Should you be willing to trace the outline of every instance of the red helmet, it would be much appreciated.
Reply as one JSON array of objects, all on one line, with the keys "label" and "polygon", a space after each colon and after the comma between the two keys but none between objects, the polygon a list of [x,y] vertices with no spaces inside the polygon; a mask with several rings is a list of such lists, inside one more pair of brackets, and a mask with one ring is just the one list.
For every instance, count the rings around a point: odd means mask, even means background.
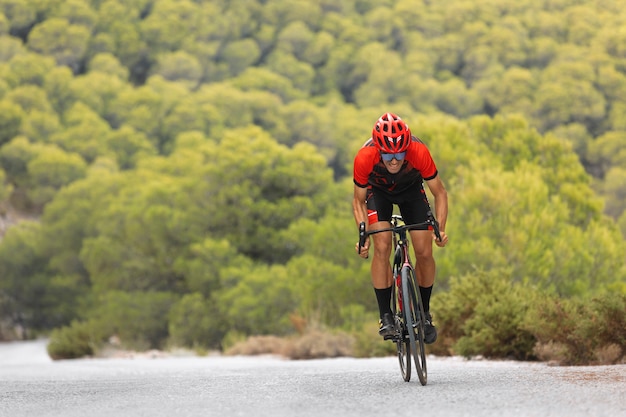
[{"label": "red helmet", "polygon": [[372,133],[372,138],[376,147],[380,152],[387,153],[398,153],[406,151],[412,139],[411,132],[407,124],[396,115],[392,113],[384,113],[377,121],[374,126]]}]

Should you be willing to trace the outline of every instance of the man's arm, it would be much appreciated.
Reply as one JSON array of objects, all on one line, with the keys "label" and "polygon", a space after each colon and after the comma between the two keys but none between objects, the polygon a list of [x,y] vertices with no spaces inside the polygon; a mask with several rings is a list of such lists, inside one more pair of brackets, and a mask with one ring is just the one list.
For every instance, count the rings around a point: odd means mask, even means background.
[{"label": "man's arm", "polygon": [[426,182],[430,191],[434,195],[435,212],[435,216],[439,224],[439,229],[441,236],[441,242],[435,240],[436,245],[443,247],[448,243],[448,238],[445,232],[448,212],[448,198],[447,191],[438,174],[436,177]]},{"label": "man's arm", "polygon": [[362,222],[365,222],[367,225],[367,209],[366,204],[367,192],[367,188],[363,188],[356,185],[354,185],[353,210],[354,217],[356,222],[357,226]]},{"label": "man's arm", "polygon": [[[357,185],[354,185],[353,210],[354,218],[356,223],[358,227],[361,222],[365,223],[367,228],[368,223],[367,208],[366,204],[367,192],[367,188],[358,187]],[[359,252],[358,241],[355,247],[357,252],[361,257],[366,258],[368,257],[370,240],[371,239],[367,238],[362,248],[360,254]]]}]

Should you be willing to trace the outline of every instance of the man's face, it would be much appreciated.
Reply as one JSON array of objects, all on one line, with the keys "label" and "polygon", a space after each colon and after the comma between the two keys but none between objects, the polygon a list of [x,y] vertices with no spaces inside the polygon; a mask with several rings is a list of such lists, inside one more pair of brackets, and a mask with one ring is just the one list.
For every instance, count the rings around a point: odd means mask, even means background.
[{"label": "man's face", "polygon": [[391,154],[387,154],[381,153],[381,157],[386,168],[391,174],[395,174],[399,172],[402,167],[404,160],[406,152]]}]

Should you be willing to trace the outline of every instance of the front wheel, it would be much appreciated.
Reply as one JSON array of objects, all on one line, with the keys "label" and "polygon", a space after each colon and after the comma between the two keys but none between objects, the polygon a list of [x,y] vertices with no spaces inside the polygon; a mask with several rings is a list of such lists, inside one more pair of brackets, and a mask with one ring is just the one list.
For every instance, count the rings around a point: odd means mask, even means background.
[{"label": "front wheel", "polygon": [[406,266],[401,270],[402,288],[403,312],[408,333],[409,342],[411,353],[413,357],[417,374],[421,384],[426,386],[427,380],[427,373],[426,358],[424,342],[424,314],[420,296],[417,291],[416,287],[415,272],[411,267]]},{"label": "front wheel", "polygon": [[397,353],[402,376],[403,376],[404,381],[409,382],[411,377],[411,348],[406,329],[402,323],[397,325],[397,329],[399,329],[399,336],[395,343],[396,343],[397,347]]}]

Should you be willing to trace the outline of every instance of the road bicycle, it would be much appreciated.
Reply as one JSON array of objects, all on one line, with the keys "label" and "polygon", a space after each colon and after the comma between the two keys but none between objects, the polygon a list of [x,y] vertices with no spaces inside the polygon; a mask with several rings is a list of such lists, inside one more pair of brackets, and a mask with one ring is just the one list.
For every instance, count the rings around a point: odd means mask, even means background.
[{"label": "road bicycle", "polygon": [[359,225],[359,253],[369,235],[386,232],[392,232],[393,244],[395,248],[392,267],[394,285],[391,306],[395,324],[394,334],[385,337],[386,340],[392,340],[396,345],[400,368],[403,379],[408,382],[411,377],[411,355],[413,360],[420,383],[425,386],[427,382],[427,371],[426,356],[424,344],[424,328],[425,316],[416,278],[415,271],[409,252],[408,231],[422,229],[426,226],[431,227],[437,239],[441,240],[438,224],[430,210],[426,222],[406,225],[400,215],[393,215],[391,221],[391,227],[377,230],[367,231],[364,222]]}]

